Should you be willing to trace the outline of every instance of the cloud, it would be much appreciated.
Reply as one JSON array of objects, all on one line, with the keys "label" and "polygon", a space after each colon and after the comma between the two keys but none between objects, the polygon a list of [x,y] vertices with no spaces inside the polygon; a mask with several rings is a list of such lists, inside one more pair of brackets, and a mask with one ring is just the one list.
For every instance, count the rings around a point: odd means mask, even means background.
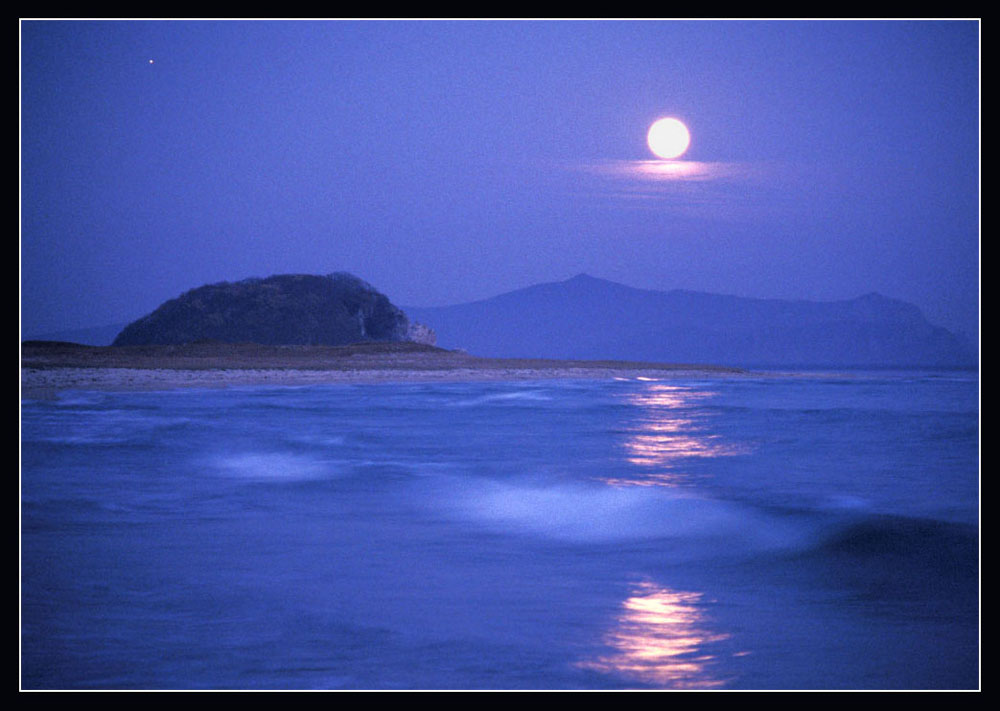
[{"label": "cloud", "polygon": [[746,164],[713,162],[647,160],[639,161],[606,161],[599,163],[585,165],[584,170],[597,175],[603,175],[610,178],[648,184],[729,180],[749,177],[752,171]]},{"label": "cloud", "polygon": [[576,184],[576,192],[600,202],[610,201],[615,207],[663,210],[692,217],[742,221],[765,219],[795,211],[788,183],[794,172],[780,165],[742,163],[648,160],[608,160],[574,166],[575,171],[584,173],[588,178]]}]

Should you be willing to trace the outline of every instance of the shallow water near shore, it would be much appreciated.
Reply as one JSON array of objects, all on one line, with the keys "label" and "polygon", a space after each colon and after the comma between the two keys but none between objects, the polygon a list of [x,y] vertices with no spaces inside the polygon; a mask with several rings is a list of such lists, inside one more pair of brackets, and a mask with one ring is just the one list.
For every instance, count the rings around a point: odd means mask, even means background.
[{"label": "shallow water near shore", "polygon": [[706,379],[627,379],[258,387],[121,393],[78,391],[22,404],[21,640],[22,688],[502,689],[975,688],[979,686],[978,378],[969,372],[888,372]]}]

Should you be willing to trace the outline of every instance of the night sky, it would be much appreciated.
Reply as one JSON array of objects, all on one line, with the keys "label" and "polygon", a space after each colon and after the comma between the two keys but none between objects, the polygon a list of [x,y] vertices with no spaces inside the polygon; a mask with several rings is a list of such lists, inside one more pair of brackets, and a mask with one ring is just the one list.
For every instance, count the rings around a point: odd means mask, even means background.
[{"label": "night sky", "polygon": [[[918,304],[931,321],[974,337],[978,330],[979,218],[979,24],[975,22],[303,22],[23,21],[21,31],[21,335],[128,322],[187,290],[208,283],[281,273],[353,272],[403,306],[447,305],[585,273],[639,287],[662,290],[679,288],[756,297],[843,299],[874,291]],[[685,121],[693,140],[680,165],[657,165],[645,142],[649,124],[668,115]]]}]

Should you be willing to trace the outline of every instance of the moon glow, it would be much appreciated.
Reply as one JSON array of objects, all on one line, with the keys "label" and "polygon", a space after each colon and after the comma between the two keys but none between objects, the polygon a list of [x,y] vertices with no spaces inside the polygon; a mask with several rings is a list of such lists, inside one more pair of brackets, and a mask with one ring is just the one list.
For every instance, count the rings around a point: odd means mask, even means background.
[{"label": "moon glow", "polygon": [[684,123],[674,118],[662,118],[653,123],[649,129],[647,137],[647,142],[650,149],[657,157],[668,160],[678,158],[686,151],[690,143],[690,134]]}]

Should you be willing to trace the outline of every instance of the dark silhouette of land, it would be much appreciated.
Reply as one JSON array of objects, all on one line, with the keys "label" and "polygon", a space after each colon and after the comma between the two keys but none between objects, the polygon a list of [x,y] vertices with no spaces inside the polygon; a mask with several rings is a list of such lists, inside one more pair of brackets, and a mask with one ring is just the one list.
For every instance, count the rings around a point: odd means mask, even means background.
[{"label": "dark silhouette of land", "polygon": [[548,370],[579,368],[612,370],[624,368],[662,371],[695,370],[719,373],[742,373],[743,369],[706,364],[686,364],[607,360],[508,359],[476,357],[465,352],[410,342],[369,342],[340,346],[266,345],[247,343],[204,342],[176,345],[118,346],[90,346],[66,342],[26,341],[22,343],[22,368],[35,369],[68,368],[119,368],[187,370],[262,369],[291,370],[301,369],[334,371],[394,369],[441,370],[458,369],[484,370],[493,369],[531,369]]},{"label": "dark silhouette of land", "polygon": [[280,275],[207,285],[189,291],[164,303],[150,314],[126,326],[113,342],[117,346],[181,344],[209,340],[231,343],[248,342],[273,345],[343,345],[365,341],[386,341],[429,340],[430,334],[420,332],[416,325],[409,322],[406,314],[368,283],[351,274],[341,272],[323,276],[302,274]]},{"label": "dark silhouette of land", "polygon": [[822,302],[801,300],[757,299],[680,290],[663,292],[635,288],[582,274],[566,281],[540,284],[471,303],[435,308],[405,308],[408,315],[434,327],[439,345],[451,348],[460,347],[485,356],[636,360],[664,362],[710,362],[744,367],[767,366],[861,366],[865,367],[920,366],[968,367],[977,362],[971,347],[948,330],[930,324],[915,305],[873,293],[843,301]]},{"label": "dark silhouette of land", "polygon": [[433,346],[435,332],[414,322],[372,286],[350,274],[285,275],[210,285],[191,290],[123,329],[111,347],[55,341],[22,342],[22,393],[30,397],[69,388],[125,389],[268,384],[450,380],[641,377],[656,378],[695,374],[728,375],[743,373],[742,365],[897,366],[963,366],[973,364],[973,356],[951,332],[930,325],[915,306],[874,294],[840,302],[761,300],[677,291],[661,292],[641,290],[583,275],[564,282],[539,285],[466,305],[410,311],[436,328],[447,348]]}]

